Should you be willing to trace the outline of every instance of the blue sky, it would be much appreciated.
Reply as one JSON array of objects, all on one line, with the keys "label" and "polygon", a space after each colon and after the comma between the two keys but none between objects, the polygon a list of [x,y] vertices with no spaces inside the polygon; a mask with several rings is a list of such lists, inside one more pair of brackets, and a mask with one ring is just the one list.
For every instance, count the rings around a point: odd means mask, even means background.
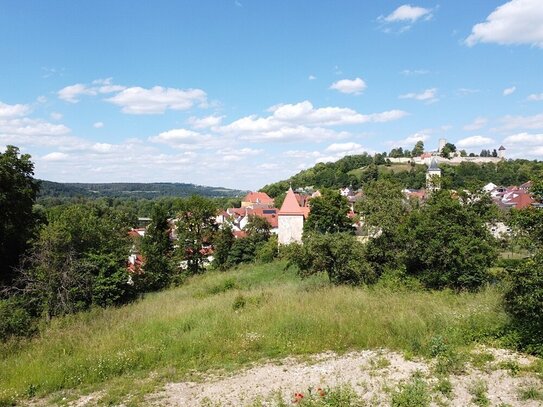
[{"label": "blue sky", "polygon": [[70,182],[182,182],[250,189],[285,178],[320,161],[336,160],[347,154],[384,152],[396,147],[412,148],[416,140],[423,140],[427,150],[435,150],[441,137],[472,153],[505,145],[508,157],[543,159],[543,8],[540,0],[418,2],[388,1],[243,0],[189,1],[48,1],[0,0],[0,149],[11,144],[32,155],[38,178]]}]

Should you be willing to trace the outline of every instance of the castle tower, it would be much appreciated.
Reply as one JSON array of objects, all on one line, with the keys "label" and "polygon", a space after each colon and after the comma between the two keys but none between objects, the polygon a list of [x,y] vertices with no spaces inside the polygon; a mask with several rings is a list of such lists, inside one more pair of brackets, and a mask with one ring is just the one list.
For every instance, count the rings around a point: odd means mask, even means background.
[{"label": "castle tower", "polygon": [[506,150],[504,146],[502,145],[501,145],[498,150],[498,158],[502,159],[502,160],[506,158],[505,155],[505,150]]},{"label": "castle tower", "polygon": [[447,143],[447,140],[444,138],[440,138],[439,140],[438,149],[438,153],[442,153],[441,152]]},{"label": "castle tower", "polygon": [[300,206],[292,189],[290,187],[284,201],[278,214],[278,240],[279,244],[301,243],[303,230],[304,218],[304,211]]},{"label": "castle tower", "polygon": [[440,190],[441,180],[441,169],[439,168],[435,159],[432,159],[427,171],[426,176],[426,190],[430,191]]}]

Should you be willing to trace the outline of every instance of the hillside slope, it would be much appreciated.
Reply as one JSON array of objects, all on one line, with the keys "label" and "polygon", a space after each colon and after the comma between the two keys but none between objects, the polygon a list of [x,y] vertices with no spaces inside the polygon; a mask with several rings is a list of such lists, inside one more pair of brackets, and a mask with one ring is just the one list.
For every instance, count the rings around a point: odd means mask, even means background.
[{"label": "hillside slope", "polygon": [[506,318],[501,306],[501,294],[495,289],[490,288],[479,293],[463,293],[416,291],[393,291],[383,288],[331,286],[323,275],[300,281],[293,268],[286,270],[284,261],[263,265],[249,265],[227,272],[212,272],[189,279],[183,286],[147,296],[142,300],[121,308],[99,309],[54,320],[38,337],[25,342],[0,345],[0,405],[32,396],[76,397],[100,389],[102,402],[116,404],[127,398],[137,400],[166,382],[186,380],[210,369],[236,369],[251,362],[330,351],[341,352],[352,350],[384,348],[412,355],[431,356],[436,343],[459,355],[475,341],[487,341],[502,328]]}]

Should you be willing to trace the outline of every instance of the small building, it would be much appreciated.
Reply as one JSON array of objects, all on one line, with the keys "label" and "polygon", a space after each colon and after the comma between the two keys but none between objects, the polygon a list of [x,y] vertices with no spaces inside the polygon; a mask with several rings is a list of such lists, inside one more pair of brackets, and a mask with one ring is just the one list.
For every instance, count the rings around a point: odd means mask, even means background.
[{"label": "small building", "polygon": [[243,199],[241,203],[241,208],[250,207],[268,207],[270,208],[274,206],[274,200],[265,193],[263,192],[249,192]]},{"label": "small building", "polygon": [[426,176],[426,188],[429,192],[439,190],[441,185],[441,169],[439,168],[435,159],[432,159],[427,171]]},{"label": "small building", "polygon": [[289,188],[278,215],[278,240],[279,244],[301,243],[302,239],[304,221],[309,213],[309,207],[301,207],[291,187]]},{"label": "small building", "polygon": [[498,150],[498,158],[503,159],[505,159],[505,150],[506,150],[504,146],[502,145],[501,145]]}]

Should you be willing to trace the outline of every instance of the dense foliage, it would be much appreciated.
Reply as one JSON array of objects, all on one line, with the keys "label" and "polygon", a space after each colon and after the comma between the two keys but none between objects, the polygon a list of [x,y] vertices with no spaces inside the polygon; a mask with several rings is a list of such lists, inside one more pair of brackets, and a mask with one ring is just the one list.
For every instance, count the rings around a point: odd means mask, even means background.
[{"label": "dense foliage", "polygon": [[21,256],[27,248],[28,241],[34,234],[36,218],[33,212],[33,206],[39,186],[33,178],[34,167],[28,154],[19,154],[18,148],[8,145],[4,153],[0,152],[0,286],[10,284],[14,276],[13,268],[17,266]]}]

